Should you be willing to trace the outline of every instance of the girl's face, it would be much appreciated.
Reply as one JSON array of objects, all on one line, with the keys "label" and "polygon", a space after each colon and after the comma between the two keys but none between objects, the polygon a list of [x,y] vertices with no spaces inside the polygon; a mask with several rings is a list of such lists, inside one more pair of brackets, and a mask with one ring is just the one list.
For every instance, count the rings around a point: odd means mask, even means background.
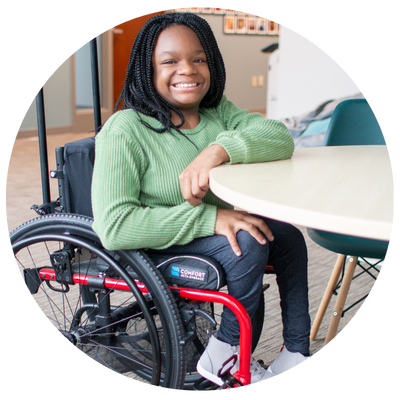
[{"label": "girl's face", "polygon": [[153,55],[153,81],[155,88],[159,95],[176,108],[183,112],[198,112],[200,103],[209,90],[210,84],[210,75],[206,55],[199,39],[195,32],[186,26],[182,25],[178,25],[167,28],[161,32],[157,40]]}]

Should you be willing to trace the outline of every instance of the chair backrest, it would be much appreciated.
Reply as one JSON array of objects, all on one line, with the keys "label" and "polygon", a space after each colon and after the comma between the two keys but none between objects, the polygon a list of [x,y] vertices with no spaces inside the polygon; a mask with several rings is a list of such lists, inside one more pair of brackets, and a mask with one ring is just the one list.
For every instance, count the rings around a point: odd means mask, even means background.
[{"label": "chair backrest", "polygon": [[368,103],[365,99],[350,99],[339,103],[334,111],[324,139],[323,146],[363,145],[385,145],[386,143],[382,132],[373,112]]},{"label": "chair backrest", "polygon": [[72,213],[93,217],[91,205],[91,184],[94,164],[95,152],[95,137],[87,138],[68,143],[64,145],[64,163],[63,167],[64,191],[66,209],[65,212]]}]

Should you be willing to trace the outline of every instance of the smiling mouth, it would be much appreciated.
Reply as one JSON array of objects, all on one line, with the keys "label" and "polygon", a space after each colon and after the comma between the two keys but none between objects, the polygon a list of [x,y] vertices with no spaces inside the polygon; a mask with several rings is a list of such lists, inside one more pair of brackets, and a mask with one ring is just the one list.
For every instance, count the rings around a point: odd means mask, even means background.
[{"label": "smiling mouth", "polygon": [[199,83],[179,83],[172,85],[176,88],[190,88],[194,87],[199,86]]}]

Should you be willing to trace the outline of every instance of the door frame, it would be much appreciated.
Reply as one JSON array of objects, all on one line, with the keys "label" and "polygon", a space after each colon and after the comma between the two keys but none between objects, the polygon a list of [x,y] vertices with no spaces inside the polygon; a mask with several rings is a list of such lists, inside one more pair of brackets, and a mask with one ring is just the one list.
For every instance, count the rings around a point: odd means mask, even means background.
[{"label": "door frame", "polygon": [[[111,116],[114,110],[113,97],[113,32],[112,29],[105,32],[101,35],[101,52],[100,50],[101,58],[99,61],[101,64],[101,97],[102,101],[101,112],[101,119],[103,123]],[[71,56],[72,90],[72,132],[75,133],[94,132],[94,113],[93,108],[79,109],[76,108],[75,77],[75,54]]]}]

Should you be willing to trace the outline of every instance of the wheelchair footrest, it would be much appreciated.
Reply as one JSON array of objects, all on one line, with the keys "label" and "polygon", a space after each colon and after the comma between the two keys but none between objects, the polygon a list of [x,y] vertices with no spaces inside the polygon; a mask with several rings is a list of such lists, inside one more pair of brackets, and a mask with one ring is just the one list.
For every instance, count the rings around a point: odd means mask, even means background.
[{"label": "wheelchair footrest", "polygon": [[236,363],[238,357],[235,353],[234,355],[224,362],[218,372],[217,375],[224,383],[222,387],[204,378],[200,379],[194,384],[194,388],[196,389],[198,394],[205,393],[213,393],[228,392],[236,390],[240,390],[244,389],[243,385],[231,374],[231,370]]},{"label": "wheelchair footrest", "polygon": [[238,357],[237,355],[232,355],[228,360],[224,362],[222,366],[218,372],[217,375],[224,383],[225,384],[221,387],[224,388],[233,388],[236,386],[242,386],[242,384],[236,377],[231,374],[231,371],[234,365],[236,364]]}]

